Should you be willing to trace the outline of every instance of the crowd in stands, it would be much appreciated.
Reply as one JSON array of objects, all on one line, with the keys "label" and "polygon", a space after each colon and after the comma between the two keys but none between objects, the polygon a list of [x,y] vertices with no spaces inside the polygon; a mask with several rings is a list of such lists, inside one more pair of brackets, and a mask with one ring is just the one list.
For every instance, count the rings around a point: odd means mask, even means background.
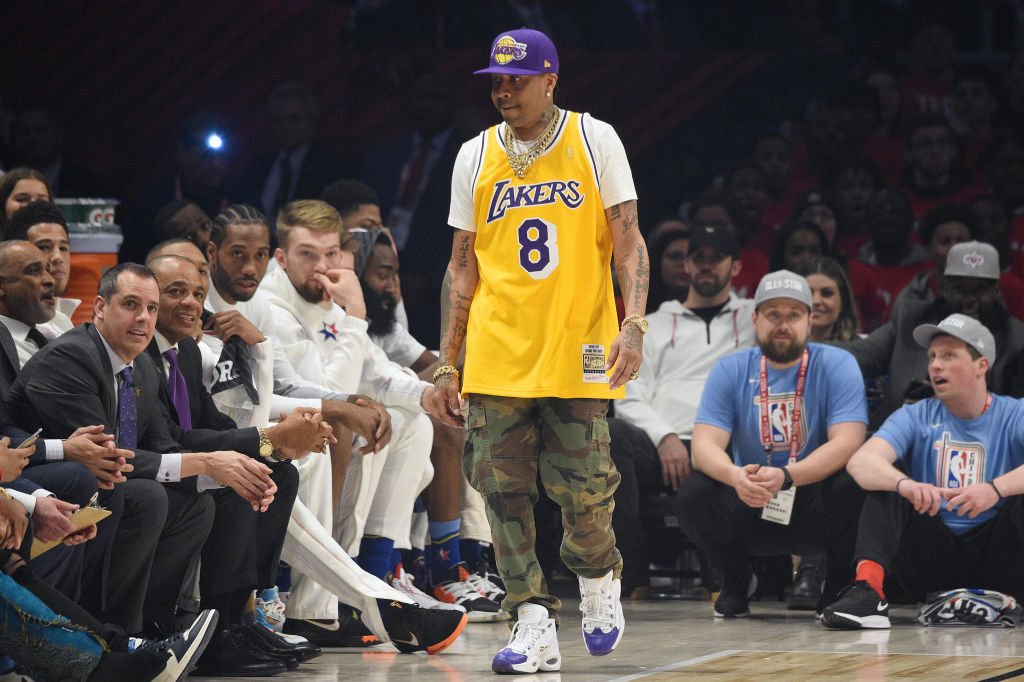
[{"label": "crowd in stands", "polygon": [[[63,158],[60,125],[46,108],[25,107],[15,117],[15,144],[0,184],[0,602],[0,676],[20,665],[42,679],[180,679],[193,669],[211,676],[271,676],[295,668],[327,647],[393,644],[400,651],[442,652],[469,623],[508,619],[501,582],[487,563],[490,535],[480,496],[466,483],[460,464],[466,430],[446,417],[431,383],[440,331],[438,294],[451,246],[447,218],[453,160],[463,141],[487,124],[455,115],[452,85],[428,70],[411,87],[409,134],[373,150],[361,164],[331,153],[316,141],[320,107],[312,91],[293,81],[271,88],[264,107],[275,148],[233,175],[209,136],[217,121],[196,115],[180,129],[176,167],[124,208],[121,263],[104,274],[94,301],[67,298],[73,243],[55,197],[104,193],[109,189]],[[652,265],[644,362],[610,420],[613,459],[622,475],[613,522],[624,561],[622,598],[649,598],[651,553],[642,511],[650,496],[670,495],[681,528],[698,548],[717,617],[746,616],[752,574],[787,585],[791,607],[818,611],[830,628],[889,627],[881,606],[894,589],[915,600],[936,589],[986,587],[1024,598],[1020,577],[991,566],[1019,564],[1024,547],[1018,508],[1024,485],[1019,402],[1024,379],[1024,52],[996,68],[955,64],[952,30],[929,22],[912,36],[909,68],[872,65],[813,98],[798,134],[767,129],[731,168],[666,216],[644,216]],[[671,15],[650,26],[630,15],[638,43],[682,40],[695,18]],[[496,31],[480,18],[457,12],[442,28],[478,48]],[[945,571],[914,562],[928,542],[962,562]],[[543,3],[548,26],[569,49],[579,28]],[[925,423],[946,425],[937,474]],[[98,522],[75,525],[76,513],[98,505],[111,513]],[[788,509],[761,512],[777,494],[792,490]],[[60,542],[37,558],[33,545],[50,539]],[[90,323],[74,326],[75,310],[88,310]],[[380,17],[365,11],[366,37]]]}]

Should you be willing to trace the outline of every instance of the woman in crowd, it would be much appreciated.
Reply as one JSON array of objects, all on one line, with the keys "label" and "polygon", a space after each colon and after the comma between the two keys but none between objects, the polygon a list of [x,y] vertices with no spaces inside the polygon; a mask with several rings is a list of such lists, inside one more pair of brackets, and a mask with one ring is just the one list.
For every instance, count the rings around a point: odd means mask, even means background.
[{"label": "woman in crowd", "polygon": [[53,201],[53,196],[45,177],[42,173],[28,167],[21,167],[10,170],[0,178],[0,203],[3,207],[0,217],[0,228],[16,211],[34,201],[39,200]]},{"label": "woman in crowd", "polygon": [[689,289],[689,277],[685,269],[685,262],[688,252],[689,235],[687,231],[679,229],[673,229],[662,233],[653,242],[650,252],[651,272],[649,293],[646,312],[653,312],[666,300],[685,300]]},{"label": "woman in crowd", "polygon": [[806,261],[796,268],[796,272],[804,276],[811,288],[813,305],[811,316],[810,340],[818,342],[827,341],[846,341],[856,337],[859,324],[858,317],[851,288],[846,273],[837,262],[829,258],[817,258]]}]

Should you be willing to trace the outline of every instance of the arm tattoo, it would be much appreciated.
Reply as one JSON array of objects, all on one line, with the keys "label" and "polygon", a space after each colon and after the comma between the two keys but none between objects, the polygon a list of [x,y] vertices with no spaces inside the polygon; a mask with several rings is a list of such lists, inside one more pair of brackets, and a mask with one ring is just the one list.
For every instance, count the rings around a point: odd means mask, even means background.
[{"label": "arm tattoo", "polygon": [[460,241],[458,248],[459,253],[458,258],[458,263],[459,267],[464,268],[468,267],[468,261],[469,239],[464,237]]},{"label": "arm tattoo", "polygon": [[450,266],[444,277],[441,295],[441,325],[440,360],[441,364],[453,364],[458,355],[466,336],[470,307],[474,296],[467,296],[452,288],[453,273]]},{"label": "arm tattoo", "polygon": [[616,273],[619,284],[624,300],[628,297],[633,288],[633,281],[625,263],[617,265],[616,269]]},{"label": "arm tattoo", "polygon": [[647,255],[646,250],[642,244],[636,247],[637,255],[637,260],[636,277],[633,290],[634,302],[636,309],[641,311],[645,308],[649,285],[650,267],[646,261]]},{"label": "arm tattoo", "polygon": [[623,217],[622,228],[623,235],[627,233],[638,224],[637,213],[635,210],[627,210],[626,215]]},{"label": "arm tattoo", "polygon": [[620,208],[621,204],[611,206],[611,217],[614,219],[619,219],[621,216],[621,210]]}]

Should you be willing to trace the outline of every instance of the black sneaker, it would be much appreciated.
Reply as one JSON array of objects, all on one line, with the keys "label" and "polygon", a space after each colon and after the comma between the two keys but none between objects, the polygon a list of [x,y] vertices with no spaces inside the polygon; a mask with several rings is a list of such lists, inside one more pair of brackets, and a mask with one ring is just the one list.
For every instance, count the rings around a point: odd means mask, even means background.
[{"label": "black sneaker", "polygon": [[750,615],[747,595],[741,593],[737,593],[723,589],[716,601],[714,605],[714,617],[719,618],[737,618],[746,617]]},{"label": "black sneaker", "polygon": [[340,648],[367,647],[379,644],[381,640],[368,629],[362,621],[358,612],[350,607],[339,604],[339,619],[335,621],[315,620],[308,620],[289,618],[284,623],[283,630],[286,634],[302,636],[314,645],[324,648]]},{"label": "black sneaker", "polygon": [[840,592],[838,600],[823,610],[821,622],[827,627],[837,629],[890,629],[890,622],[888,616],[889,606],[887,601],[880,600],[876,592],[864,581],[857,581]]},{"label": "black sneaker", "polygon": [[425,609],[413,604],[408,604],[396,601],[378,600],[385,626],[393,644],[402,653],[425,651],[429,654],[436,654],[447,648],[458,638],[468,621],[468,614],[461,611],[438,609]]},{"label": "black sneaker", "polygon": [[197,666],[200,657],[213,636],[218,619],[218,613],[214,608],[201,611],[188,627],[177,633],[163,639],[151,640],[132,638],[128,641],[130,651],[148,650],[157,653],[167,653],[168,657],[166,665],[159,679],[164,680],[182,680]]},{"label": "black sneaker", "polygon": [[272,653],[286,655],[293,658],[299,663],[305,662],[321,655],[322,651],[319,647],[307,641],[300,643],[290,643],[279,634],[257,623],[242,626],[248,629],[264,642]]},{"label": "black sneaker", "polygon": [[801,560],[796,572],[791,593],[787,601],[787,610],[809,611],[817,609],[822,595],[822,558],[805,556]]}]

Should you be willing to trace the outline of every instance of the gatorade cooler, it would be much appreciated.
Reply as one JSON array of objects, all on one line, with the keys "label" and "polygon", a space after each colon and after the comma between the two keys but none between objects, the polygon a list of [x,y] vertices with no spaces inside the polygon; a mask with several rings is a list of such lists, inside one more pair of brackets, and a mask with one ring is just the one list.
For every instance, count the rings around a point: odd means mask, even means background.
[{"label": "gatorade cooler", "polygon": [[78,198],[58,198],[54,201],[61,209],[68,222],[68,229],[71,245],[71,267],[66,297],[80,299],[82,303],[72,316],[72,320],[76,325],[91,320],[93,307],[92,303],[96,295],[99,281],[104,272],[117,264],[118,254],[123,238],[120,228],[114,221],[116,207],[120,202],[114,199]]}]

